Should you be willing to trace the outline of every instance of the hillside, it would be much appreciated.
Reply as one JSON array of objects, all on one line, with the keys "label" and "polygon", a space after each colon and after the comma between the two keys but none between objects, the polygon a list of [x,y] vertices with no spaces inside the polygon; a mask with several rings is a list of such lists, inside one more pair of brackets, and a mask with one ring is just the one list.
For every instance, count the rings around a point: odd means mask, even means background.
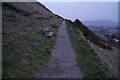
[{"label": "hillside", "polygon": [[81,30],[86,39],[87,39],[91,42],[102,48],[109,49],[107,50],[112,50],[112,47],[111,49],[110,44],[109,46],[105,40],[104,40],[99,36],[94,33],[85,26],[77,19],[78,20],[75,20],[74,24],[73,22],[73,27],[75,30],[79,32],[79,30]]},{"label": "hillside", "polygon": [[[2,74],[3,78],[36,78],[40,77],[42,71],[47,65],[49,59],[51,55],[52,49],[54,48],[55,40],[57,29],[53,28],[50,24],[55,22],[60,24],[63,20],[63,18],[59,16],[54,14],[43,5],[39,3],[33,2],[21,2],[19,3],[16,2],[12,3],[2,3],[2,57],[3,65],[2,63],[3,68],[3,72]],[[46,28],[47,27],[51,28],[50,29],[50,31],[54,31],[54,33],[51,38],[47,38],[42,34],[42,30]]]},{"label": "hillside", "polygon": [[101,36],[100,34],[100,36],[96,34],[90,30],[77,19],[73,22],[70,20],[66,20],[66,22],[68,30],[69,35],[71,39],[72,45],[73,43],[73,48],[74,48],[77,54],[77,60],[78,64],[85,75],[85,77],[100,78],[114,78],[113,75],[113,73],[115,77],[118,77],[118,50],[117,48],[110,45],[109,46],[109,42],[105,39],[104,39],[103,35]]}]

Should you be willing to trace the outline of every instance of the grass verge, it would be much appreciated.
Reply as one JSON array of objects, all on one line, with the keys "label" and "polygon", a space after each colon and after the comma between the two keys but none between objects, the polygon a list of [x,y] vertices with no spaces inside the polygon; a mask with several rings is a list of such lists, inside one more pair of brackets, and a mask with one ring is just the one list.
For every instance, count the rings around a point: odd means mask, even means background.
[{"label": "grass verge", "polygon": [[71,40],[72,45],[76,53],[77,59],[76,57],[77,63],[77,64],[80,68],[80,69],[83,73],[84,74],[84,78],[114,78],[113,74],[111,73],[110,72],[107,67],[102,64],[101,63],[98,56],[94,51],[94,50],[91,49],[87,42],[88,41],[86,41],[80,36],[82,35],[74,31],[74,29],[73,29],[71,24],[67,21],[66,22],[67,28],[69,36]]}]

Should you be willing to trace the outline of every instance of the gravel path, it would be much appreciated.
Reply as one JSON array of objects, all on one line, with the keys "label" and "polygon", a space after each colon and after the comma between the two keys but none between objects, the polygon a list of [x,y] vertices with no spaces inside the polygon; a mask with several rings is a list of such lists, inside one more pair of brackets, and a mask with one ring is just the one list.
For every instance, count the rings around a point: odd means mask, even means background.
[{"label": "gravel path", "polygon": [[82,78],[83,76],[81,72],[80,71],[79,67],[75,65],[77,64],[76,60],[76,56],[74,51],[72,47],[72,45],[70,41],[69,36],[67,32],[65,21],[63,21],[63,22],[59,28],[57,35],[55,48],[53,52],[53,55],[52,55],[49,63],[47,68],[45,69],[43,73],[42,78]]}]

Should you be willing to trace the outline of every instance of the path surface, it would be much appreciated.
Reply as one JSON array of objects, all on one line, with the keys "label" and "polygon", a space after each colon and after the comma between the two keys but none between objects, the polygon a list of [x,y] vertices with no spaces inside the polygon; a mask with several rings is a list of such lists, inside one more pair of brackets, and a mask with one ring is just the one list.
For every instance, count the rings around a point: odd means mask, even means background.
[{"label": "path surface", "polygon": [[65,21],[63,21],[63,22],[59,28],[57,35],[55,49],[53,52],[53,55],[52,55],[49,63],[47,68],[45,69],[43,73],[42,78],[82,78],[83,76],[81,72],[80,71],[79,67],[76,66],[77,62],[76,61],[76,55],[72,47],[72,45],[70,41],[69,36],[67,32]]}]

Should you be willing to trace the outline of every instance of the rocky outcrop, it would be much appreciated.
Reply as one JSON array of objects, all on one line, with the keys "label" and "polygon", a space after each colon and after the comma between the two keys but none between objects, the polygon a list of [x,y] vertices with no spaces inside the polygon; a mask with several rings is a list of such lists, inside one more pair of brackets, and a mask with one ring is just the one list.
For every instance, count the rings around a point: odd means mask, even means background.
[{"label": "rocky outcrop", "polygon": [[87,39],[91,42],[100,47],[105,49],[112,50],[112,47],[108,44],[106,44],[108,43],[99,36],[94,33],[85,26],[81,23],[83,22],[80,22],[78,19],[73,22],[73,27],[76,31],[81,30],[86,39]]}]

